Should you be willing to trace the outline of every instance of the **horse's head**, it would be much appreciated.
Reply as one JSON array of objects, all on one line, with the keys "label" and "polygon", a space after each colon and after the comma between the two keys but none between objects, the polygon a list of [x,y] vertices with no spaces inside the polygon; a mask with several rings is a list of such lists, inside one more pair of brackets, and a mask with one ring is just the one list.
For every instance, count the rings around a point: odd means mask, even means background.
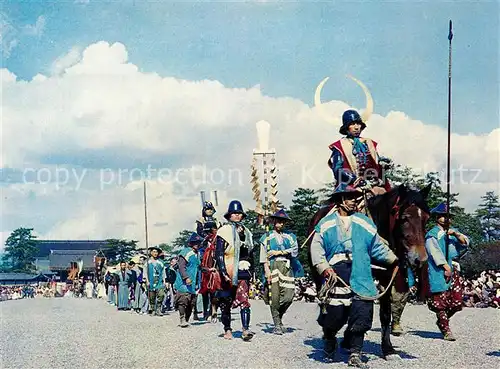
[{"label": "horse's head", "polygon": [[425,248],[425,225],[429,218],[430,211],[426,201],[428,195],[431,187],[429,186],[420,191],[411,189],[403,185],[401,185],[386,193],[369,199],[368,204],[370,214],[378,229],[379,234],[390,242],[390,246],[400,259],[406,259],[410,267],[414,268],[424,263],[427,259],[427,254]]},{"label": "horse's head", "polygon": [[403,253],[402,257],[406,257],[410,267],[413,268],[418,267],[427,261],[427,253],[425,247],[425,227],[430,215],[430,211],[427,204],[427,197],[431,188],[430,185],[420,191],[407,188],[406,186],[402,185],[398,189],[398,200],[395,205],[393,214],[394,218],[393,222],[394,226],[393,231],[394,239],[399,242],[402,247],[399,251]]}]

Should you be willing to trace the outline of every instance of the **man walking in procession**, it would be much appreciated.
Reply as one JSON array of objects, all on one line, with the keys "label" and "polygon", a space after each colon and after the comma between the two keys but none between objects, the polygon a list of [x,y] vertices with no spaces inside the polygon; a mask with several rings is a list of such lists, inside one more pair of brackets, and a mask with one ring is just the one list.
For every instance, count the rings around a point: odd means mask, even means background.
[{"label": "man walking in procession", "polygon": [[[214,249],[209,247],[213,245],[213,243],[217,229],[221,227],[221,223],[215,216],[216,210],[212,202],[208,201],[204,201],[201,213],[202,215],[196,222],[196,233],[203,239],[202,244],[199,249],[199,254],[200,260],[204,260],[204,255],[206,250],[213,253]],[[213,294],[207,291],[206,282],[207,273],[202,273],[202,284],[200,293],[202,298],[203,314],[203,319],[207,320],[211,319],[216,322],[216,316],[214,320],[212,315],[215,302],[213,299]],[[194,316],[196,320],[199,312],[196,310]]]},{"label": "man walking in procession", "polygon": [[[430,310],[436,313],[437,319],[436,323],[446,341],[456,341],[451,331],[449,324],[449,319],[457,312],[462,310],[463,294],[459,279],[459,273],[453,265],[453,259],[459,257],[465,253],[469,244],[469,239],[464,235],[456,230],[449,227],[451,222],[447,215],[449,214],[446,203],[442,203],[430,211],[436,218],[437,224],[427,233],[425,246],[428,254],[428,268],[430,289],[431,295],[428,301],[428,306]],[[449,240],[447,246],[447,235]]]},{"label": "man walking in procession", "polygon": [[[363,346],[364,334],[372,328],[374,300],[361,298],[361,296],[373,297],[377,295],[377,291],[371,271],[371,263],[372,259],[380,263],[392,265],[397,261],[397,257],[389,248],[387,242],[378,235],[376,227],[371,219],[360,213],[356,212],[357,200],[363,194],[354,188],[342,185],[337,187],[332,198],[338,208],[326,216],[315,226],[315,234],[311,244],[310,257],[312,265],[322,277],[325,294],[320,293],[320,300],[321,310],[317,321],[323,329],[325,342],[324,351],[329,356],[334,356],[337,347],[336,334],[347,323],[342,346],[351,352],[348,362],[349,366],[364,368],[368,367],[361,359],[360,354]],[[345,286],[339,280],[335,280],[337,275],[350,286]]]},{"label": "man walking in procession", "polygon": [[177,276],[175,280],[174,287],[176,291],[175,300],[175,305],[179,312],[180,321],[179,326],[184,328],[189,326],[189,320],[196,304],[197,292],[199,281],[199,270],[200,262],[198,254],[198,249],[203,239],[196,233],[192,233],[188,241],[188,246],[181,250],[178,256],[178,267],[176,271]]},{"label": "man walking in procession", "polygon": [[143,265],[146,259],[142,254],[139,258],[139,263],[137,264],[132,260],[128,263],[133,268],[130,270],[135,271],[136,277],[134,288],[134,299],[132,303],[132,308],[136,313],[140,312],[144,302],[143,299],[142,288],[144,273]]},{"label": "man walking in procession", "polygon": [[[267,283],[267,287],[264,293],[264,297],[270,305],[271,314],[274,324],[274,334],[281,335],[286,332],[282,322],[282,319],[287,310],[292,304],[295,292],[295,282],[294,277],[301,277],[298,274],[302,269],[299,261],[296,259],[298,255],[298,248],[297,239],[295,235],[291,233],[284,232],[284,227],[285,223],[291,220],[284,210],[279,210],[268,218],[269,223],[273,224],[273,230],[263,235],[260,240],[260,262],[263,266]],[[270,291],[270,300],[269,297],[269,289]]]},{"label": "man walking in procession", "polygon": [[224,328],[224,339],[233,339],[231,324],[231,308],[240,307],[241,322],[243,327],[242,338],[245,341],[250,341],[254,334],[249,328],[250,322],[249,283],[252,276],[250,270],[252,257],[253,245],[252,233],[241,222],[246,216],[241,202],[237,200],[232,200],[229,205],[227,211],[224,217],[229,221],[217,230],[216,247],[216,262],[221,275],[221,290],[216,293],[221,311],[221,318]]},{"label": "man walking in procession", "polygon": [[149,308],[148,312],[151,316],[153,313],[158,316],[163,316],[161,309],[164,298],[166,282],[166,276],[164,264],[158,257],[162,250],[157,247],[150,247],[150,258],[146,265],[146,271],[145,275],[148,292],[149,304]]},{"label": "man walking in procession", "polygon": [[125,261],[120,261],[120,269],[117,273],[117,310],[129,310],[129,304],[130,288],[133,282],[133,277],[129,270],[127,269],[127,265]]}]

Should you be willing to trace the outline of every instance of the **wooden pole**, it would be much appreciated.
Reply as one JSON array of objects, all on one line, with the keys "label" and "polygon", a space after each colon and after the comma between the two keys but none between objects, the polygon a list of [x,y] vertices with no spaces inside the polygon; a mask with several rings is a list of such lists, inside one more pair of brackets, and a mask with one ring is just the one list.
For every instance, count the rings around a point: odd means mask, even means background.
[{"label": "wooden pole", "polygon": [[143,195],[144,199],[144,208],[145,226],[145,235],[146,249],[150,248],[149,247],[148,234],[147,212],[147,202],[146,187],[146,183],[145,181],[143,185],[144,191]]}]

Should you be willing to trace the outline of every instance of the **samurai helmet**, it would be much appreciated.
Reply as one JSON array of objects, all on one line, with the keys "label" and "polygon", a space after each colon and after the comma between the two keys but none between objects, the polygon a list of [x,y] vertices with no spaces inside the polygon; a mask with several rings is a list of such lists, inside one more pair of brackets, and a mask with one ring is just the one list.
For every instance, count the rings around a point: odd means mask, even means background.
[{"label": "samurai helmet", "polygon": [[232,200],[229,205],[228,208],[227,212],[224,215],[225,218],[229,220],[231,214],[233,214],[238,213],[243,215],[243,218],[247,217],[246,216],[246,214],[240,201],[238,200]]},{"label": "samurai helmet", "polygon": [[343,135],[347,135],[348,133],[348,129],[351,124],[357,123],[361,125],[361,131],[365,129],[366,125],[359,114],[356,110],[347,110],[343,113],[342,120],[342,125],[339,130],[339,132]]}]

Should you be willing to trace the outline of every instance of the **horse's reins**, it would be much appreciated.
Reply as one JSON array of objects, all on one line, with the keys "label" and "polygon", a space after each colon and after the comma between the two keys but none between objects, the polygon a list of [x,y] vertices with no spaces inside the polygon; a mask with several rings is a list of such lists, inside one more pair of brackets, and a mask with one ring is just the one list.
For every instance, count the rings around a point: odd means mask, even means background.
[{"label": "horse's reins", "polygon": [[[328,278],[318,294],[318,297],[321,301],[322,297],[327,297],[327,292],[334,288],[338,281],[339,281],[348,289],[353,292],[351,288],[341,277],[336,274],[331,274]],[[399,266],[397,264],[394,269],[390,280],[386,288],[380,293],[375,296],[367,296],[356,294],[358,296],[363,300],[374,301],[384,296],[390,288],[399,270]]]},{"label": "horse's reins", "polygon": [[[351,288],[341,277],[336,274],[331,274],[326,281],[326,282],[322,287],[318,294],[318,299],[327,298],[329,290],[333,289],[339,280],[347,289],[353,292]],[[362,300],[371,301],[377,300],[385,295],[390,288],[399,270],[399,265],[396,265],[392,273],[391,278],[386,288],[380,293],[375,296],[366,296],[357,294]],[[399,203],[400,197],[398,196],[396,200],[395,205],[391,208],[391,213],[395,215],[390,217],[390,234],[392,235],[393,230],[395,226],[396,222],[400,215],[400,207]],[[315,231],[313,230],[304,243],[301,247],[303,247],[308,241]]]}]

